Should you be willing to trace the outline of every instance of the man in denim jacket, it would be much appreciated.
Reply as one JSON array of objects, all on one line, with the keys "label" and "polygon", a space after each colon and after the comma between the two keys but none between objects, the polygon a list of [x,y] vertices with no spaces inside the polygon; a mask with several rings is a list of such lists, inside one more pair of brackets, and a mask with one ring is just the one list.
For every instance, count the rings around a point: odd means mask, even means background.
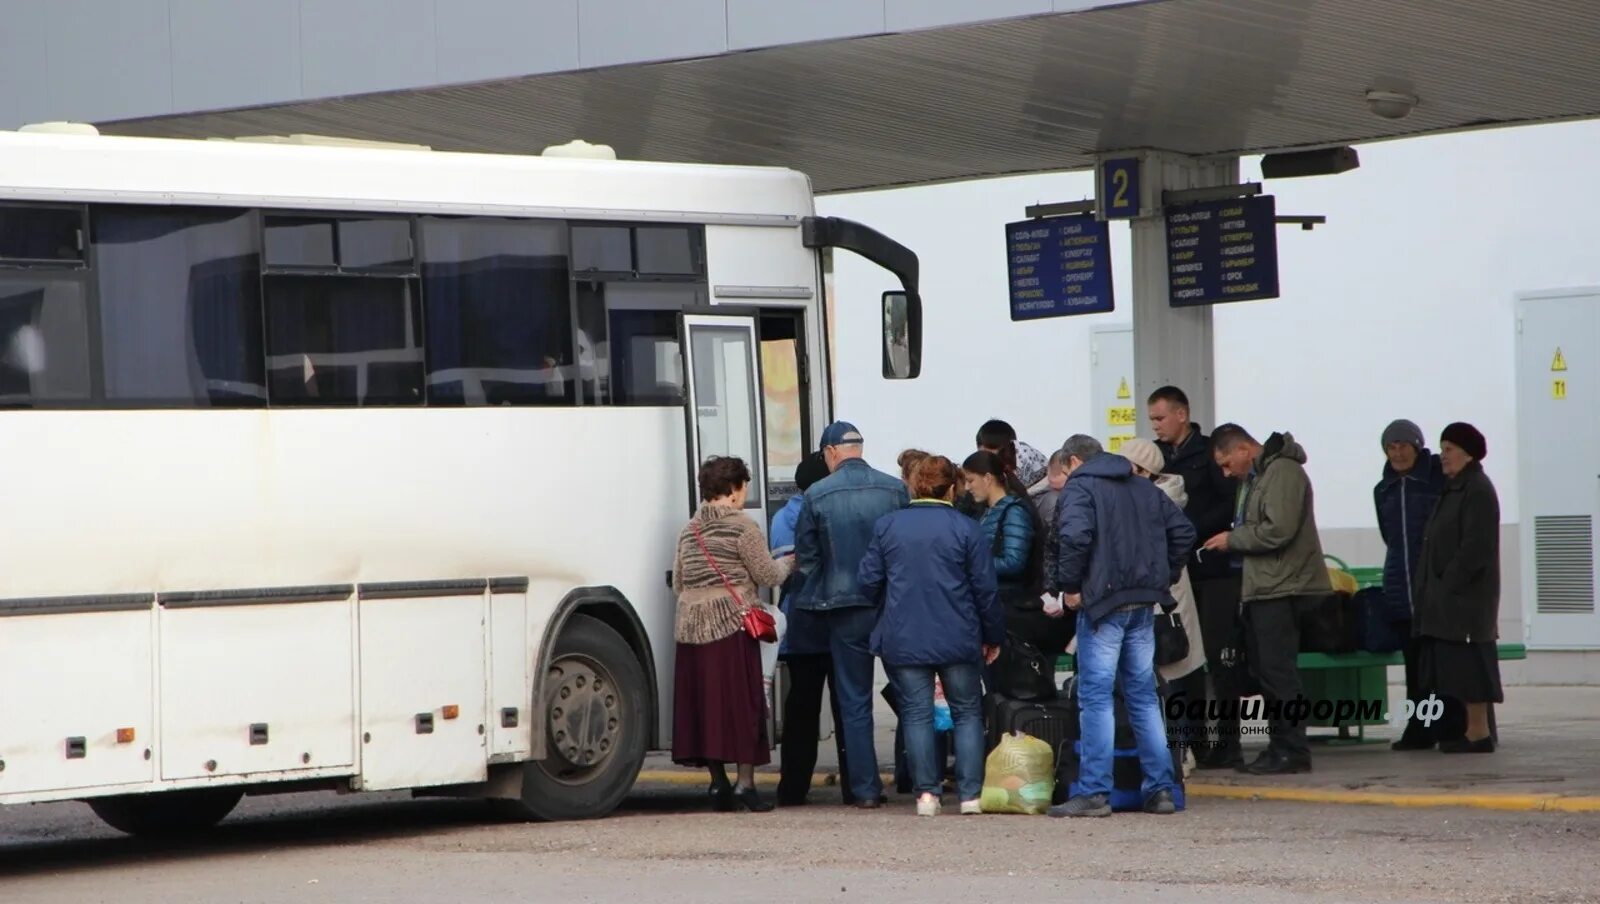
[{"label": "man in denim jacket", "polygon": [[831,474],[807,490],[796,526],[796,569],[806,575],[805,592],[794,604],[797,608],[818,613],[827,631],[833,666],[833,684],[837,690],[850,789],[857,807],[874,808],[881,804],[882,790],[873,737],[872,691],[875,669],[869,641],[878,616],[878,605],[863,593],[856,577],[879,518],[910,505],[904,482],[872,468],[863,460],[863,437],[854,425],[840,421],[829,425],[822,434],[821,448]]}]

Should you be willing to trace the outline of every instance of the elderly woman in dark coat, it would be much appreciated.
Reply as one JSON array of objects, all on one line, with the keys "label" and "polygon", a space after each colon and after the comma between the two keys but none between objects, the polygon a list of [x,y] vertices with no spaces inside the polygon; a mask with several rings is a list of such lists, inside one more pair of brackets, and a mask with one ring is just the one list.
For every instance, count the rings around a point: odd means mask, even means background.
[{"label": "elderly woman in dark coat", "polygon": [[1447,482],[1425,532],[1414,592],[1413,634],[1419,639],[1420,684],[1466,705],[1467,723],[1465,738],[1440,744],[1445,753],[1492,753],[1495,748],[1489,720],[1489,704],[1503,702],[1496,647],[1500,586],[1498,497],[1481,463],[1487,452],[1484,436],[1469,424],[1453,423],[1442,432],[1440,457]]}]

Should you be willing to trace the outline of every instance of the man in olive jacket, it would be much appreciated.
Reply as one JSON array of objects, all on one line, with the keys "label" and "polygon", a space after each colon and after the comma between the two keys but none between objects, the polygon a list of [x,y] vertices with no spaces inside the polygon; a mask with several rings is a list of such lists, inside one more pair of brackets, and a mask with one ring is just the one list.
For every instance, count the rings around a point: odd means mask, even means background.
[{"label": "man in olive jacket", "polygon": [[1217,534],[1204,543],[1204,549],[1237,554],[1243,558],[1242,596],[1251,667],[1260,681],[1269,712],[1269,748],[1242,770],[1257,775],[1286,774],[1311,771],[1311,761],[1303,721],[1308,714],[1286,712],[1286,705],[1303,699],[1297,663],[1302,622],[1331,591],[1313,511],[1313,489],[1303,466],[1307,455],[1289,433],[1273,433],[1263,446],[1241,427],[1231,424],[1216,428],[1211,437],[1213,455],[1225,475],[1241,482],[1232,530]]}]

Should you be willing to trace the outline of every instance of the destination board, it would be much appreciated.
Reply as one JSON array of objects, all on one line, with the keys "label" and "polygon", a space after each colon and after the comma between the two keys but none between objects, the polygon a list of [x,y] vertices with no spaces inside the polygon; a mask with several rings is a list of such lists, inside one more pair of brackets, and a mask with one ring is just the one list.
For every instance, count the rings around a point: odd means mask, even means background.
[{"label": "destination board", "polygon": [[1274,196],[1260,196],[1174,206],[1166,209],[1170,306],[1182,307],[1279,297]]},{"label": "destination board", "polygon": [[1015,321],[1108,312],[1114,309],[1108,223],[1098,222],[1092,213],[1010,223],[1006,230],[1011,320]]}]

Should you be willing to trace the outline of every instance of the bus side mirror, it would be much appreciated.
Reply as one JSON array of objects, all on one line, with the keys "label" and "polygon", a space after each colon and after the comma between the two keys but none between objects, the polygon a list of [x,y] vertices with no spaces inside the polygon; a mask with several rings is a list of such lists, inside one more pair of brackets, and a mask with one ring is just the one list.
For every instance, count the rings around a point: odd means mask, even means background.
[{"label": "bus side mirror", "polygon": [[920,297],[903,291],[889,291],[882,294],[883,339],[882,372],[885,379],[898,380],[913,379],[919,376],[921,368],[922,312]]}]

